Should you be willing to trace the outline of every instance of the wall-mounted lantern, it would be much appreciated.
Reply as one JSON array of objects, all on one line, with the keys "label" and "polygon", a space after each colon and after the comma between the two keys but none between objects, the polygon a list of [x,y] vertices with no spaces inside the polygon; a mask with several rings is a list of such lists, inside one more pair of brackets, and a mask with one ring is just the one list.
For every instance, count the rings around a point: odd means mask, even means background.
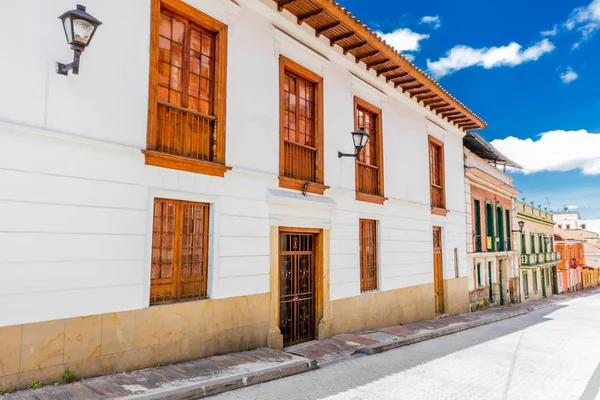
[{"label": "wall-mounted lantern", "polygon": [[345,157],[353,157],[358,159],[360,152],[364,147],[367,143],[371,135],[365,131],[364,127],[360,127],[359,129],[352,132],[351,133],[355,149],[355,154],[349,154],[343,153],[338,151],[338,158]]},{"label": "wall-mounted lantern", "polygon": [[61,19],[67,42],[70,44],[74,52],[74,59],[72,63],[68,64],[57,63],[57,74],[68,75],[68,71],[72,70],[74,75],[79,73],[79,62],[81,54],[90,43],[97,29],[102,23],[91,15],[86,12],[86,7],[81,5],[77,5],[75,10],[67,11],[58,18]]},{"label": "wall-mounted lantern", "polygon": [[521,233],[523,232],[523,228],[525,224],[525,222],[521,220],[522,221],[518,221],[519,230],[512,230],[512,232],[517,232]]}]

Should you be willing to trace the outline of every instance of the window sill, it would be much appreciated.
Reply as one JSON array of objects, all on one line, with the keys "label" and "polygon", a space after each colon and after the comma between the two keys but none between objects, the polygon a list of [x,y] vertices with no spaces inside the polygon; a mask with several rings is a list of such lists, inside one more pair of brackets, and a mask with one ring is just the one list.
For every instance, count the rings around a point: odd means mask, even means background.
[{"label": "window sill", "polygon": [[368,194],[366,193],[356,192],[356,200],[360,201],[369,202],[371,203],[383,205],[385,201],[387,198],[383,196]]},{"label": "window sill", "polygon": [[431,213],[435,215],[446,216],[449,212],[450,211],[444,208],[432,206],[431,209]]},{"label": "window sill", "polygon": [[378,289],[372,289],[374,290],[362,291],[361,290],[360,295],[367,295],[377,293],[381,290]]},{"label": "window sill", "polygon": [[209,298],[208,296],[205,296],[201,297],[197,297],[185,299],[174,300],[164,301],[165,302],[150,303],[148,307],[157,307],[162,306],[173,305],[183,303],[199,301],[208,300]]},{"label": "window sill", "polygon": [[[306,182],[298,179],[283,176],[279,176],[279,187],[300,191]],[[311,182],[308,186],[306,191],[313,194],[324,195],[325,190],[329,189],[329,186],[326,186],[319,183]]]},{"label": "window sill", "polygon": [[214,176],[223,177],[226,172],[233,168],[225,165],[178,156],[163,153],[151,150],[142,150],[142,152],[145,156],[145,164],[153,166],[179,170]]}]

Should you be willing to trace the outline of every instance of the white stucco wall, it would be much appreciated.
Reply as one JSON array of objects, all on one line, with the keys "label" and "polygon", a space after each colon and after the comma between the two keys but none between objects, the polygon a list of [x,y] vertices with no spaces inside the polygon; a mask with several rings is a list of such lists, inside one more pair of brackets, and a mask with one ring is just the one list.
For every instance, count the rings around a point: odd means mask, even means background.
[{"label": "white stucco wall", "polygon": [[[331,300],[359,295],[358,218],[372,218],[380,220],[380,290],[388,290],[433,282],[432,225],[443,226],[444,277],[454,278],[454,248],[458,248],[459,276],[467,275],[462,133],[370,73],[314,34],[306,25],[299,27],[287,12],[277,14],[271,1],[239,0],[241,7],[228,0],[188,0],[191,5],[229,25],[226,163],[234,168],[222,178],[147,166],[140,151],[145,147],[148,103],[149,28],[150,0],[87,0],[88,12],[104,22],[82,57],[80,75],[64,77],[54,72],[56,62],[71,62],[72,56],[57,16],[75,5],[67,0],[6,0],[0,3],[0,26],[11,35],[0,35],[0,45],[9,62],[0,63],[0,241],[0,326],[140,308],[148,306],[152,208],[154,196],[211,202],[209,296],[217,298],[269,292],[269,226],[313,227],[331,229]],[[279,150],[278,58],[281,53],[324,77],[325,184],[332,187],[322,196],[302,197],[299,193],[278,188]],[[379,205],[355,201],[353,159],[337,158],[337,151],[351,152],[350,132],[353,128],[353,98],[356,94],[382,109],[386,203]],[[429,208],[428,133],[445,142],[447,217],[432,216]],[[323,54],[327,59],[274,28],[273,23]],[[379,91],[352,76],[351,71],[372,83]]]}]

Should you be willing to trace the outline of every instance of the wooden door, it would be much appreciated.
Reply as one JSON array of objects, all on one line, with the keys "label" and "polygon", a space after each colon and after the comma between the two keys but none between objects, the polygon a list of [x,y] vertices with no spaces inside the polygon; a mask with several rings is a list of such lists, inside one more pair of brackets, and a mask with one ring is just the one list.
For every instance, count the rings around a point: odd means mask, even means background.
[{"label": "wooden door", "polygon": [[315,235],[308,233],[280,233],[280,329],[283,336],[284,347],[314,339],[315,323]]},{"label": "wooden door", "polygon": [[444,300],[443,277],[442,247],[441,244],[441,227],[433,227],[433,244],[434,266],[434,281],[435,303],[435,311],[436,315],[444,314]]}]

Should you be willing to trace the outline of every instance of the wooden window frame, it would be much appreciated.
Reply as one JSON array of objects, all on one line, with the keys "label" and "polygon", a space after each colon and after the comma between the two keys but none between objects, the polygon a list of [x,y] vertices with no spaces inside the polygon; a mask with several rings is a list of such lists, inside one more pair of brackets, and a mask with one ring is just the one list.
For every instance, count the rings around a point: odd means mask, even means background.
[{"label": "wooden window frame", "polygon": [[[474,252],[483,252],[484,247],[483,246],[483,238],[481,226],[482,219],[481,208],[481,200],[477,198],[473,198],[473,203],[472,201],[473,209],[473,216],[474,232],[473,236],[474,240],[473,245]],[[477,235],[479,235],[479,249],[477,246]],[[479,215],[479,219],[475,218],[478,213]]]},{"label": "wooden window frame", "polygon": [[286,70],[314,84],[315,86],[315,107],[314,111],[315,115],[314,138],[317,151],[316,168],[316,178],[318,182],[310,182],[305,190],[309,193],[321,195],[330,187],[324,184],[324,127],[323,123],[324,119],[323,107],[324,103],[323,96],[323,78],[297,63],[280,54],[279,59],[279,129],[280,133],[279,154],[279,186],[284,188],[301,191],[307,182],[302,180],[284,176],[284,159],[283,155],[285,151],[284,124],[284,113],[285,91],[284,79]]},{"label": "wooden window frame", "polygon": [[[378,108],[358,97],[354,95],[354,112],[353,116],[355,129],[359,129],[357,115],[358,108],[361,108],[376,116],[376,137],[377,141],[376,146],[376,155],[378,170],[379,195],[364,193],[355,190],[356,196],[356,200],[378,204],[383,204],[387,199],[384,195],[384,168],[383,145],[383,134],[382,111]],[[358,187],[359,169],[359,162],[358,158],[355,158],[355,188]]]},{"label": "wooden window frame", "polygon": [[[228,27],[224,24],[180,0],[151,0],[150,43],[149,100],[148,111],[147,149],[142,150],[145,157],[145,163],[149,165],[221,177],[232,168],[225,165],[226,125],[227,63],[228,33]],[[157,110],[158,88],[159,36],[161,12],[163,8],[182,16],[205,29],[215,33],[215,64],[214,73],[213,104],[216,127],[216,143],[213,143],[214,149],[214,158],[219,162],[212,162],[164,153],[156,150],[156,136],[158,128],[158,114]]]},{"label": "wooden window frame", "polygon": [[[208,299],[209,266],[210,246],[210,221],[211,217],[210,204],[201,202],[197,202],[156,197],[153,201],[152,242],[151,244],[152,252],[154,251],[154,216],[156,212],[156,207],[159,202],[172,203],[175,205],[174,221],[173,258],[173,268],[171,282],[172,287],[171,292],[175,298],[169,300],[157,301],[153,301],[152,287],[153,283],[152,274],[150,277],[149,305],[151,306],[181,302]],[[206,207],[204,219],[203,234],[203,246],[204,254],[202,254],[203,262],[203,283],[198,296],[180,298],[181,294],[181,277],[183,244],[182,240],[185,222],[182,208],[186,205],[190,205]],[[152,269],[152,253],[150,268]]]},{"label": "wooden window frame", "polygon": [[427,163],[429,164],[430,196],[431,210],[432,215],[433,214],[442,216],[446,216],[449,212],[446,208],[446,201],[445,178],[445,154],[444,143],[436,138],[428,134],[428,160],[432,159],[431,158],[430,153],[432,144],[435,146],[440,148],[440,161],[439,159],[441,175],[440,179],[441,181],[442,199],[443,207],[438,207],[433,205],[432,177],[431,172],[431,164]]},{"label": "wooden window frame", "polygon": [[[379,290],[379,221],[370,219],[359,219],[359,270],[360,292],[365,293],[373,292]],[[375,250],[374,259],[375,264],[374,269],[374,278],[366,278],[367,272],[367,264],[368,255],[366,251],[362,251],[363,245],[363,223],[374,223],[374,252]],[[372,287],[367,280],[375,283],[375,287]],[[360,276],[364,273],[365,278],[364,279]]]}]

